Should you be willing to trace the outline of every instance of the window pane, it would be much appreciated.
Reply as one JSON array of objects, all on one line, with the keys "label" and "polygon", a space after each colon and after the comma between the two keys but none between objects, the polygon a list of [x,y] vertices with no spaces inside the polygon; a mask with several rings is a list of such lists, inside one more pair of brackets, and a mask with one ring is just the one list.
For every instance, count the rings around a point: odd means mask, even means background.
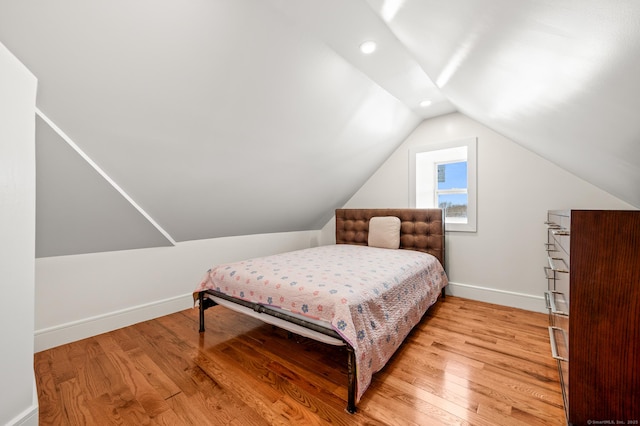
[{"label": "window pane", "polygon": [[467,161],[457,162],[452,163],[438,164],[438,170],[437,168],[438,178],[437,189],[440,190],[458,188],[458,189],[467,188]]},{"label": "window pane", "polygon": [[419,208],[444,207],[449,212],[446,216],[447,231],[462,232],[476,232],[477,192],[477,138],[468,138],[449,142],[435,143],[420,147],[410,148],[409,181],[409,206]]},{"label": "window pane", "polygon": [[451,219],[457,223],[466,223],[467,218],[468,196],[467,194],[438,194],[438,204],[439,208],[444,209],[446,218],[447,220]]}]

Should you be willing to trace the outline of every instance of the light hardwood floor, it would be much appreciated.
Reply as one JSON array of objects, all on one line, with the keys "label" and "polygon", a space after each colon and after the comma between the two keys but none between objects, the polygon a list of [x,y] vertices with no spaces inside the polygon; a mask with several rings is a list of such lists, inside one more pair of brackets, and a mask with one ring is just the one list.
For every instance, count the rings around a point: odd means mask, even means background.
[{"label": "light hardwood floor", "polygon": [[206,333],[198,334],[198,309],[188,310],[38,353],[34,357],[42,425],[264,425],[268,424],[291,425],[337,424],[342,425],[563,425],[564,415],[556,365],[550,355],[546,315],[448,296],[431,308],[365,393],[354,416],[346,413],[346,353],[343,349],[321,344],[302,338],[288,338],[287,333],[219,306],[206,311]]}]

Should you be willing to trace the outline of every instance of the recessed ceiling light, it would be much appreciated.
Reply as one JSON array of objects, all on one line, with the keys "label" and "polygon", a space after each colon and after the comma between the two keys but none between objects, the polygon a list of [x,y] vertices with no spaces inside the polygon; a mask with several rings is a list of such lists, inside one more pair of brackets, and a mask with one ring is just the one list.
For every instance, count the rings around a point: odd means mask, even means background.
[{"label": "recessed ceiling light", "polygon": [[365,41],[360,45],[360,49],[362,53],[367,55],[372,53],[376,50],[377,46],[377,44],[373,41]]},{"label": "recessed ceiling light", "polygon": [[419,103],[420,107],[425,108],[431,105],[432,103],[432,101],[430,100],[424,100]]}]

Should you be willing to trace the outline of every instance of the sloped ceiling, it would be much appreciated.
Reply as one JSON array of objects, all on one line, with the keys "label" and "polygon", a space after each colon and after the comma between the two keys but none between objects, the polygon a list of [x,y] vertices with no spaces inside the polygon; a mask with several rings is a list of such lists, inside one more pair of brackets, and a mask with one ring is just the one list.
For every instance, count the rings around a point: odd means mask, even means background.
[{"label": "sloped ceiling", "polygon": [[[315,229],[324,225],[334,210],[345,202],[423,119],[458,110],[635,206],[640,206],[640,100],[640,3],[635,1],[451,0],[219,0],[169,1],[0,0],[0,40],[39,78],[37,144],[37,256],[47,256],[168,245],[177,241],[247,234]],[[379,43],[373,55],[361,56],[357,46],[366,39]],[[433,101],[428,108],[418,106],[424,98]]]},{"label": "sloped ceiling", "polygon": [[[389,22],[389,27],[445,95],[460,111],[634,206],[640,207],[640,69],[640,2],[633,0],[574,0],[552,1],[528,0],[449,1],[445,2],[413,0],[396,2],[402,6]],[[370,0],[378,11],[390,2]]]}]

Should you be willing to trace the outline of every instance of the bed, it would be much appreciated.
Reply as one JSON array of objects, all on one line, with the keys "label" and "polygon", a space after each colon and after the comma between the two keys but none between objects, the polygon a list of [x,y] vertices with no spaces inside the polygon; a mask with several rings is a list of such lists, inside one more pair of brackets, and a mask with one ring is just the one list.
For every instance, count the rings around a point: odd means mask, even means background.
[{"label": "bed", "polygon": [[336,209],[336,244],[316,247],[220,265],[208,270],[193,294],[200,309],[200,332],[204,332],[204,311],[211,306],[220,305],[257,318],[286,330],[327,344],[345,346],[347,350],[347,411],[354,414],[357,404],[372,380],[372,375],[383,367],[411,330],[440,296],[444,297],[447,278],[444,268],[445,241],[442,209]]}]

